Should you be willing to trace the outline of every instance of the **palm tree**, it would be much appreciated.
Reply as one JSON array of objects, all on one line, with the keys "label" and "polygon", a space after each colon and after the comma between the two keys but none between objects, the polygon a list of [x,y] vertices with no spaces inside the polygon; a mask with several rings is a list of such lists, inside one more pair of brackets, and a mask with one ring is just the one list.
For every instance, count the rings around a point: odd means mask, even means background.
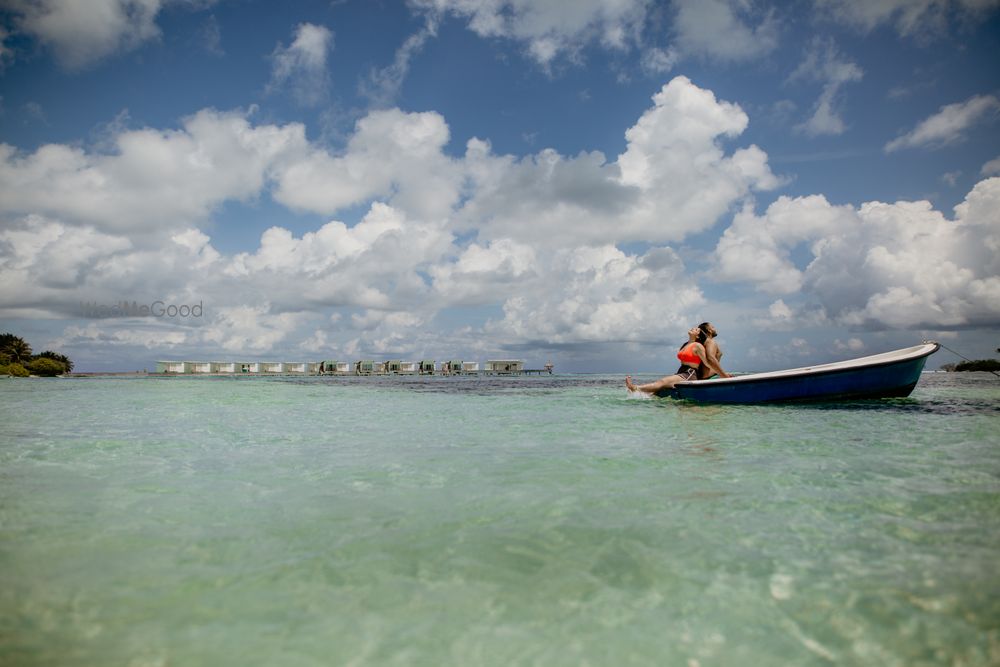
[{"label": "palm tree", "polygon": [[31,359],[31,347],[26,341],[12,334],[6,333],[0,335],[0,352],[7,358],[8,362],[14,362],[23,364]]}]

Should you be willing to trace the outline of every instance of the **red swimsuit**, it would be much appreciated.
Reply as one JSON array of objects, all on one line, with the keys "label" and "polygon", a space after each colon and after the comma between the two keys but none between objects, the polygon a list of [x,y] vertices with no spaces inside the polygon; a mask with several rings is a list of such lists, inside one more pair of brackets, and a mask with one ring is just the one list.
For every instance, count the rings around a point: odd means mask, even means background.
[{"label": "red swimsuit", "polygon": [[701,363],[701,359],[693,350],[693,345],[696,343],[689,343],[680,350],[677,355],[678,359],[685,365],[697,368]]},{"label": "red swimsuit", "polygon": [[698,368],[701,364],[701,359],[693,350],[694,343],[688,343],[678,352],[677,356],[682,364],[675,375],[681,375],[685,381],[697,380]]}]

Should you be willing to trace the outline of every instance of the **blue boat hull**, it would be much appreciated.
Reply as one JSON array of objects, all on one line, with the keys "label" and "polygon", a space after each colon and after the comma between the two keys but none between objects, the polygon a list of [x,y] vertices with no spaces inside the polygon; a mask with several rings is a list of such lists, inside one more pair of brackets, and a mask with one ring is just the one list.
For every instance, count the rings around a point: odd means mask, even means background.
[{"label": "blue boat hull", "polygon": [[708,403],[750,403],[804,401],[823,401],[901,397],[908,396],[916,386],[928,356],[939,349],[936,343],[913,348],[914,352],[899,358],[884,359],[892,354],[867,358],[875,361],[860,360],[785,372],[743,376],[735,378],[680,383],[672,390],[663,391],[657,395]]}]

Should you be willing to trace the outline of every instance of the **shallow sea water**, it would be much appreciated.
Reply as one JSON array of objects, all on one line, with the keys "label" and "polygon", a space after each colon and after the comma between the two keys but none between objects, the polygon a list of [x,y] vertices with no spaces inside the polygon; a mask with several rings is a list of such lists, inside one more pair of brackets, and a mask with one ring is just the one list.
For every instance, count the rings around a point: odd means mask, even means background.
[{"label": "shallow sea water", "polygon": [[562,376],[501,379],[134,378],[0,380],[0,665],[829,665],[998,665],[1000,654],[1000,380],[989,374],[925,374],[910,399],[792,406],[713,406],[628,398],[617,376]]}]

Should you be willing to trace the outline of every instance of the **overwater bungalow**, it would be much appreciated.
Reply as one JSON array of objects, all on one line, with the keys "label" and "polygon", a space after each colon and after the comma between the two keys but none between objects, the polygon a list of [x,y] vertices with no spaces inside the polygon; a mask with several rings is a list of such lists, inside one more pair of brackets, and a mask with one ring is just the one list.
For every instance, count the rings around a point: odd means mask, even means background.
[{"label": "overwater bungalow", "polygon": [[316,374],[318,371],[319,364],[311,362],[284,362],[284,372],[288,374],[303,375],[312,374]]},{"label": "overwater bungalow", "polygon": [[156,361],[156,373],[173,374],[183,374],[188,372],[188,363],[181,361]]},{"label": "overwater bungalow", "polygon": [[[308,375],[432,375],[439,372],[444,375],[499,374],[517,374],[539,372],[524,370],[524,362],[520,360],[488,360],[481,372],[479,362],[454,359],[442,362],[439,368],[434,360],[408,361],[395,359],[386,361],[362,360],[351,363],[346,361],[326,360],[320,362],[236,361],[156,361],[156,373],[168,375],[291,375],[295,376]],[[544,368],[551,373],[551,363]]]},{"label": "overwater bungalow", "polygon": [[485,365],[485,370],[487,373],[504,374],[515,374],[523,372],[525,363],[521,360],[488,360]]},{"label": "overwater bungalow", "polygon": [[441,372],[448,375],[459,374],[463,373],[463,361],[459,360],[450,360],[441,363]]},{"label": "overwater bungalow", "polygon": [[349,362],[345,362],[333,360],[328,360],[319,363],[319,372],[324,374],[345,375],[352,373],[352,366]]}]

